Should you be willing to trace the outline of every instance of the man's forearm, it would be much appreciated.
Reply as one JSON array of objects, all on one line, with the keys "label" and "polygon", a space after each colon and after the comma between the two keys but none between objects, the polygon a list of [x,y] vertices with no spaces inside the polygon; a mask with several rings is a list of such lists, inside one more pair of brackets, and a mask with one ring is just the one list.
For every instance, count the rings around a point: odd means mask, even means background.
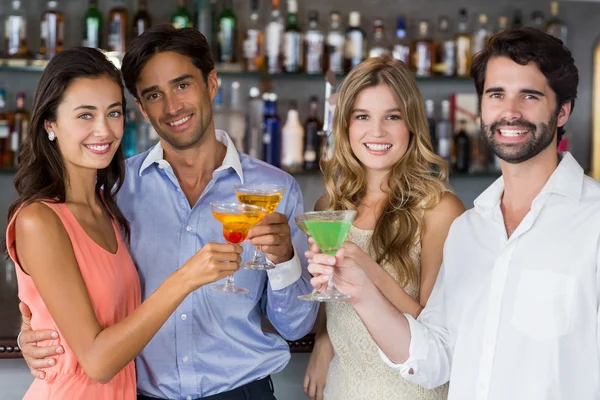
[{"label": "man's forearm", "polygon": [[393,362],[397,364],[403,364],[409,357],[409,347],[411,338],[409,325],[406,317],[391,304],[383,295],[372,282],[368,282],[363,290],[360,300],[355,303],[354,307],[357,313],[367,328],[374,341],[387,357]]}]

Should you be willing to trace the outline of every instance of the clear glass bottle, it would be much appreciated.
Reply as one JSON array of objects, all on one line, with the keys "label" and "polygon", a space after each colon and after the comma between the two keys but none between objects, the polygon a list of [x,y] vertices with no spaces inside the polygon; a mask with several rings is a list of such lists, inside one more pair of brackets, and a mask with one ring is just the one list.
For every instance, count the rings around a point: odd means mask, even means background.
[{"label": "clear glass bottle", "polygon": [[270,20],[265,29],[265,52],[266,56],[265,60],[268,73],[280,73],[282,70],[282,64],[283,58],[282,54],[283,44],[283,36],[284,28],[282,19],[279,8],[279,0],[272,0],[272,8]]},{"label": "clear glass bottle", "polygon": [[58,1],[54,0],[47,1],[47,10],[42,15],[41,22],[40,43],[40,54],[45,58],[50,58],[63,50],[64,42],[64,31],[65,17],[63,13],[58,10]]},{"label": "clear glass bottle", "polygon": [[341,20],[340,14],[337,10],[330,13],[330,26],[326,38],[326,47],[325,70],[329,70],[335,74],[342,74],[344,71],[345,43],[345,38],[340,26]]},{"label": "clear glass bottle", "polygon": [[23,58],[28,55],[27,42],[27,22],[24,11],[21,7],[23,3],[19,0],[13,0],[11,4],[12,8],[9,15],[6,17],[4,33],[5,35],[5,52],[7,57],[14,58]]},{"label": "clear glass bottle", "polygon": [[124,0],[114,0],[115,6],[109,11],[108,22],[108,51],[120,53],[126,52],[127,42],[128,13]]},{"label": "clear glass bottle", "polygon": [[298,25],[297,6],[297,0],[288,0],[287,24],[284,34],[284,48],[283,52],[284,56],[284,68],[285,72],[289,72],[296,73],[302,71],[303,47],[302,33]]},{"label": "clear glass bottle", "polygon": [[431,39],[430,26],[429,21],[425,20],[420,20],[418,24],[418,37],[413,43],[412,47],[413,63],[413,70],[418,77],[427,77],[432,75],[432,67],[435,62],[435,46],[433,40]]},{"label": "clear glass bottle", "polygon": [[306,73],[311,74],[319,74],[323,73],[324,59],[324,34],[318,27],[318,12],[312,9],[308,14],[309,21],[307,30],[304,36],[304,60],[303,64]]},{"label": "clear glass bottle", "polygon": [[259,15],[258,0],[251,0],[251,10],[249,26],[245,34],[243,47],[244,57],[244,66],[245,70],[251,72],[260,71],[264,69],[264,35],[259,20]]},{"label": "clear glass bottle", "polygon": [[404,16],[400,16],[397,18],[396,29],[396,35],[395,42],[393,46],[392,55],[394,59],[401,61],[410,66],[410,43],[407,37],[406,20]]},{"label": "clear glass bottle", "polygon": [[369,57],[377,57],[390,54],[390,46],[385,37],[384,30],[383,20],[380,18],[376,18],[373,23],[374,27],[373,40],[371,47],[368,54]]}]

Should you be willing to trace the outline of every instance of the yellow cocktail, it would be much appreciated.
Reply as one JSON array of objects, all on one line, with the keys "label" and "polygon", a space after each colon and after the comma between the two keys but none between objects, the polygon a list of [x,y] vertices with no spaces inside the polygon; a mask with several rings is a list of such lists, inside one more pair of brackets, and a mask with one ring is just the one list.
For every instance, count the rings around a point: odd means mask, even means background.
[{"label": "yellow cocktail", "polygon": [[[237,198],[241,203],[258,206],[264,208],[269,214],[274,212],[282,198],[286,190],[285,186],[272,184],[251,183],[247,184],[235,185],[234,188]],[[252,260],[245,263],[243,268],[254,270],[266,270],[274,268],[275,264],[268,260],[258,246],[257,246]]]}]

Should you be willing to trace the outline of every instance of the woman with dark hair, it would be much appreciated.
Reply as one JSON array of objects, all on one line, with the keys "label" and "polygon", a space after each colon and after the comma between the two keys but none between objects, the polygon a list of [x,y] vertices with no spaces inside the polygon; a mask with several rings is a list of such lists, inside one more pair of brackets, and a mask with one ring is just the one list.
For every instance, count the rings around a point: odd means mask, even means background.
[{"label": "woman with dark hair", "polygon": [[114,197],[123,183],[124,161],[120,145],[124,128],[125,99],[120,73],[99,50],[87,48],[73,48],[53,57],[41,77],[35,95],[30,128],[15,178],[18,199],[10,206],[6,239],[8,253],[17,266],[19,297],[33,312],[32,329],[52,329],[59,333],[46,345],[62,347],[64,355],[48,361],[45,379],[35,379],[24,399],[136,399],[136,381],[133,359],[151,339],[188,294],[203,285],[228,276],[239,268],[241,247],[227,244],[210,244],[215,247],[222,246],[220,259],[207,250],[198,252],[180,268],[170,274],[140,306],[140,282],[122,234],[127,240],[130,226],[116,204]]}]

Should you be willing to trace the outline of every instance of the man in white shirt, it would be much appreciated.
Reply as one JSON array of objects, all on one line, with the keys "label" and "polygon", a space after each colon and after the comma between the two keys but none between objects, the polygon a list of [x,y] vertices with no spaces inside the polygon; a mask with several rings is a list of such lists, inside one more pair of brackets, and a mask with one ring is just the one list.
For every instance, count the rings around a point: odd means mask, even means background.
[{"label": "man in white shirt", "polygon": [[502,176],[476,199],[474,208],[465,213],[453,223],[445,244],[443,264],[431,297],[417,320],[396,310],[366,277],[363,271],[340,251],[336,259],[322,254],[313,255],[309,270],[314,276],[312,285],[319,290],[332,270],[338,289],[352,296],[351,302],[379,347],[382,358],[405,379],[431,389],[450,380],[449,399],[454,400],[577,400],[600,399],[599,309],[600,299],[600,184],[585,175],[583,170],[569,153],[557,154],[557,144],[574,105],[578,81],[578,72],[569,50],[557,39],[531,28],[498,33],[474,61],[471,73],[480,99],[481,129],[489,147],[501,160]]}]

